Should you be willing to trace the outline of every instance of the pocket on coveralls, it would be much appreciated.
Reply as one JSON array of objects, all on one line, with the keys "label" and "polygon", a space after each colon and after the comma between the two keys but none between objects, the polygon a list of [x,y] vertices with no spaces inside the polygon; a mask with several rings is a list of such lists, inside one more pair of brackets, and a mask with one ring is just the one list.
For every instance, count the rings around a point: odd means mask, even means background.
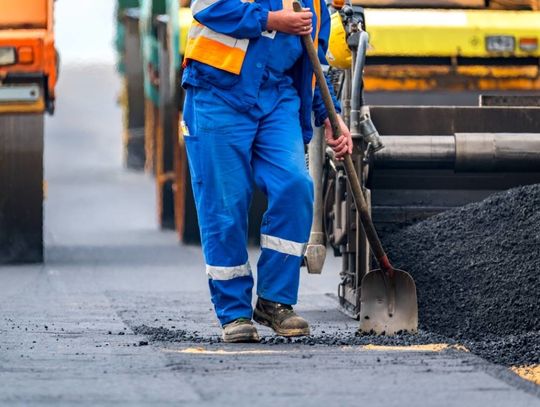
[{"label": "pocket on coveralls", "polygon": [[182,120],[181,127],[182,133],[184,137],[184,141],[188,158],[189,166],[191,177],[193,183],[201,183],[202,181],[201,171],[200,146],[199,137],[190,134],[189,130],[186,124]]}]

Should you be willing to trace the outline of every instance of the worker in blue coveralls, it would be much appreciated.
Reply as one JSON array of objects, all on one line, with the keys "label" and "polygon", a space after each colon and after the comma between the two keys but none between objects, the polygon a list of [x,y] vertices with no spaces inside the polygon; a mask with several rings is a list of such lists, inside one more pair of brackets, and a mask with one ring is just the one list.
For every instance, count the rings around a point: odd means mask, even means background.
[{"label": "worker in blue coveralls", "polygon": [[[212,301],[223,330],[223,341],[228,342],[251,342],[260,340],[252,320],[270,327],[279,335],[288,337],[310,335],[309,323],[296,314],[292,307],[297,301],[300,268],[312,222],[313,185],[305,164],[305,146],[312,137],[312,111],[317,126],[325,125],[326,140],[339,158],[352,151],[352,140],[348,128],[340,118],[343,136],[333,141],[330,123],[319,91],[315,86],[312,67],[301,41],[300,35],[311,34],[318,49],[320,61],[324,64],[330,28],[329,14],[322,0],[304,0],[302,12],[292,11],[292,0],[194,0],[191,7],[195,21],[190,29],[184,63],[183,85],[186,90],[183,131],[189,162]],[[254,311],[252,305],[252,290],[254,282],[246,248],[248,212],[254,182],[268,196],[268,208],[264,215],[261,227],[261,253],[257,266],[257,301]],[[336,110],[341,111],[338,102],[334,99]]]}]

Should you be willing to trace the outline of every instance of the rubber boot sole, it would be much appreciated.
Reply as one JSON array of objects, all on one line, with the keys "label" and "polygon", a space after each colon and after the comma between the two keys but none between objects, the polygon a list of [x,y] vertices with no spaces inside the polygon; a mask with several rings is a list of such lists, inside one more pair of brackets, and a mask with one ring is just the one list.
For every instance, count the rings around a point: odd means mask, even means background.
[{"label": "rubber boot sole", "polygon": [[295,337],[308,336],[310,335],[310,331],[309,327],[305,328],[283,329],[272,325],[272,323],[268,320],[270,319],[268,315],[261,312],[256,309],[254,310],[253,319],[254,321],[262,325],[266,326],[270,328],[277,334],[284,337]]}]

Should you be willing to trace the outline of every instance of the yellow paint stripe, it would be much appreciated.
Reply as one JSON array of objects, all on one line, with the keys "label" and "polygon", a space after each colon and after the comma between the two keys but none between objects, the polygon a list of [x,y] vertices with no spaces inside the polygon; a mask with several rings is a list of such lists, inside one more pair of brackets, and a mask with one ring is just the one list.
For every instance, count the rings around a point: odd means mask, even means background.
[{"label": "yellow paint stripe", "polygon": [[464,346],[460,345],[453,345],[442,343],[438,343],[436,344],[425,344],[419,345],[401,346],[397,346],[369,345],[362,346],[362,349],[368,350],[383,351],[392,351],[415,352],[440,352],[449,349],[453,349],[468,352],[468,351]]},{"label": "yellow paint stripe", "polygon": [[263,350],[254,350],[234,351],[230,351],[222,349],[213,350],[209,350],[201,347],[197,347],[193,348],[189,348],[178,350],[173,350],[167,349],[163,352],[172,353],[202,354],[207,355],[240,355],[247,354],[245,355],[254,354],[277,354],[292,353],[292,351],[285,351]]},{"label": "yellow paint stripe", "polygon": [[524,379],[532,382],[540,386],[540,363],[535,365],[523,366],[514,366],[509,369]]}]

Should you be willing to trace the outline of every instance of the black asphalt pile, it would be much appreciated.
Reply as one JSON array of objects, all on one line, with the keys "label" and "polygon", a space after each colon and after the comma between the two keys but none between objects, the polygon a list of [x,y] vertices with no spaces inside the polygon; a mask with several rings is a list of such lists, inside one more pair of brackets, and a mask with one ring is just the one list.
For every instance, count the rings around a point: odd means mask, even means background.
[{"label": "black asphalt pile", "polygon": [[530,363],[540,362],[540,185],[533,185],[514,189],[493,195],[485,200],[446,212],[404,229],[394,235],[385,237],[384,242],[396,267],[409,271],[416,281],[418,294],[420,328],[464,342],[468,341],[470,347],[497,363],[513,364],[518,361]]},{"label": "black asphalt pile", "polygon": [[501,364],[509,366],[513,366],[536,365],[540,363],[540,331],[516,335],[510,335],[501,337],[491,336],[480,341],[464,341],[464,346],[472,352],[481,356],[488,360]]}]

